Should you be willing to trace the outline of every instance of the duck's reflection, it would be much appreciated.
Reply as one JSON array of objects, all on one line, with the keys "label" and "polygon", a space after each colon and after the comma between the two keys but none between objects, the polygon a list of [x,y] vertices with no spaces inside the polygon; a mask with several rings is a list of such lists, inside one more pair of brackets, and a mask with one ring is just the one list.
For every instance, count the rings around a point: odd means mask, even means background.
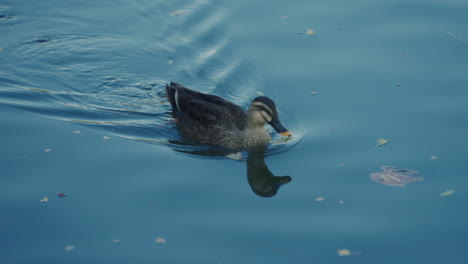
[{"label": "duck's reflection", "polygon": [[[253,192],[259,196],[264,197],[271,197],[277,194],[279,189],[283,184],[288,183],[293,179],[289,176],[274,176],[272,172],[269,169],[265,162],[265,149],[260,148],[247,152],[247,178]],[[204,149],[197,145],[198,149],[186,150],[174,149],[175,151],[195,155],[217,157],[224,157],[234,154],[231,150],[211,148]],[[183,142],[174,141],[170,141],[172,144],[176,143],[181,146]]]},{"label": "duck's reflection", "polygon": [[278,190],[283,184],[288,183],[293,179],[289,176],[274,176],[272,172],[268,168],[264,160],[265,156],[265,151],[257,151],[255,152],[249,152],[247,162],[247,176],[249,184],[256,195],[263,197],[271,197],[277,194]]}]

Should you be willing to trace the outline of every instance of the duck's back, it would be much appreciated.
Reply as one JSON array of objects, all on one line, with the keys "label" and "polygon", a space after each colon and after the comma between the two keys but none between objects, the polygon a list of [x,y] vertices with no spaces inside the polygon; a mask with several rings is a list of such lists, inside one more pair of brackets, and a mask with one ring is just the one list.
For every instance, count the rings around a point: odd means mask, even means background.
[{"label": "duck's back", "polygon": [[242,138],[242,132],[246,126],[246,114],[242,108],[218,96],[206,94],[189,89],[179,84],[171,82],[166,88],[166,94],[168,99],[172,106],[173,115],[177,120],[177,126],[186,137],[199,143],[217,146],[224,146],[234,148],[241,144]]}]

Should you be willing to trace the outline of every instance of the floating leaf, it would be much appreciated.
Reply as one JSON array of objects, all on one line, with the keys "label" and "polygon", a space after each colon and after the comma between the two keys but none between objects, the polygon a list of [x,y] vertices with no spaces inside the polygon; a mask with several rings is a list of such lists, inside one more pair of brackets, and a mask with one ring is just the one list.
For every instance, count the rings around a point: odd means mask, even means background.
[{"label": "floating leaf", "polygon": [[156,243],[162,244],[166,244],[167,242],[165,238],[161,237],[157,237],[155,240]]},{"label": "floating leaf", "polygon": [[256,94],[260,96],[264,96],[265,94],[264,93],[260,91],[256,91]]},{"label": "floating leaf", "polygon": [[226,155],[226,158],[234,160],[242,161],[244,160],[242,156],[241,152],[236,152],[238,153],[234,153]]},{"label": "floating leaf", "polygon": [[103,140],[110,140],[110,137],[106,136],[103,136]]},{"label": "floating leaf", "polygon": [[168,64],[173,64],[173,60],[168,60]]},{"label": "floating leaf", "polygon": [[51,151],[51,149],[47,148],[43,150],[45,151],[43,152],[47,152],[46,153]]},{"label": "floating leaf", "polygon": [[72,245],[68,246],[66,246],[65,249],[67,251],[71,251],[76,249],[76,247]]},{"label": "floating leaf", "polygon": [[448,196],[453,194],[457,191],[453,190],[448,190],[443,192],[439,195],[442,197]]},{"label": "floating leaf", "polygon": [[78,130],[74,130],[76,131],[71,131],[76,134],[78,134],[82,133]]},{"label": "floating leaf", "polygon": [[316,33],[316,31],[312,29],[307,29],[305,32],[305,34],[310,35],[315,35]]},{"label": "floating leaf", "polygon": [[436,156],[431,156],[430,159],[432,160],[436,160],[439,158]]},{"label": "floating leaf", "polygon": [[176,10],[169,13],[170,16],[176,16],[185,14],[191,12],[191,10],[185,9],[178,9],[180,10]]},{"label": "floating leaf", "polygon": [[390,140],[382,138],[381,138],[377,140],[377,145],[375,146],[380,147],[388,143]]},{"label": "floating leaf", "polygon": [[339,257],[347,256],[350,256],[352,253],[347,249],[339,249],[337,250]]},{"label": "floating leaf", "polygon": [[320,202],[324,201],[326,199],[323,197],[319,197],[315,199],[315,201]]},{"label": "floating leaf", "polygon": [[49,200],[47,196],[45,196],[39,201],[42,203],[48,202]]},{"label": "floating leaf", "polygon": [[400,169],[396,166],[382,166],[381,168],[382,172],[374,172],[369,175],[372,180],[380,184],[391,186],[398,186],[402,187],[409,183],[413,182],[422,181],[424,177],[420,177],[418,172],[414,170],[404,169]]},{"label": "floating leaf", "polygon": [[346,249],[339,249],[337,250],[339,257],[342,257],[347,256],[360,254],[360,252],[351,252],[350,250]]}]

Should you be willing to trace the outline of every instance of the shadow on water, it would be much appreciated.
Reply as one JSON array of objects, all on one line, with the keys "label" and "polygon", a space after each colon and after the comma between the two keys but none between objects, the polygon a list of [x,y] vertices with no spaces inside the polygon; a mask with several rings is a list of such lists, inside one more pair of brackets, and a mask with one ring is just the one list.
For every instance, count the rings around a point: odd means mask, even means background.
[{"label": "shadow on water", "polygon": [[249,152],[247,160],[247,176],[249,184],[255,194],[262,197],[271,197],[277,194],[278,190],[283,184],[291,182],[292,178],[289,176],[274,176],[272,172],[268,168],[265,162],[265,154],[264,150],[259,152]]},{"label": "shadow on water", "polygon": [[[292,181],[292,176],[275,176],[269,169],[265,161],[268,153],[272,150],[268,148],[253,151],[243,152],[236,152],[232,150],[214,147],[197,145],[184,141],[171,141],[172,145],[180,148],[173,148],[174,151],[201,157],[220,158],[227,158],[242,161],[246,161],[247,173],[247,180],[253,192],[260,197],[272,197],[276,195],[281,186]],[[180,146],[184,146],[183,150]],[[275,150],[278,151],[278,146]]]}]

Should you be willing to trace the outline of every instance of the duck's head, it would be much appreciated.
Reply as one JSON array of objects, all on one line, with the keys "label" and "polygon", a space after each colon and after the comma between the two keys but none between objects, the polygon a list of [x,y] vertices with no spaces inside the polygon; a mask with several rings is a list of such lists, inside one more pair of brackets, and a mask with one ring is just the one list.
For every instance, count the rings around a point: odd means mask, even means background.
[{"label": "duck's head", "polygon": [[288,131],[281,123],[278,116],[275,103],[269,98],[264,96],[259,97],[255,98],[249,108],[248,113],[248,122],[250,126],[254,126],[263,127],[263,125],[268,123],[270,125],[279,133],[284,136],[291,136],[291,132]]}]

